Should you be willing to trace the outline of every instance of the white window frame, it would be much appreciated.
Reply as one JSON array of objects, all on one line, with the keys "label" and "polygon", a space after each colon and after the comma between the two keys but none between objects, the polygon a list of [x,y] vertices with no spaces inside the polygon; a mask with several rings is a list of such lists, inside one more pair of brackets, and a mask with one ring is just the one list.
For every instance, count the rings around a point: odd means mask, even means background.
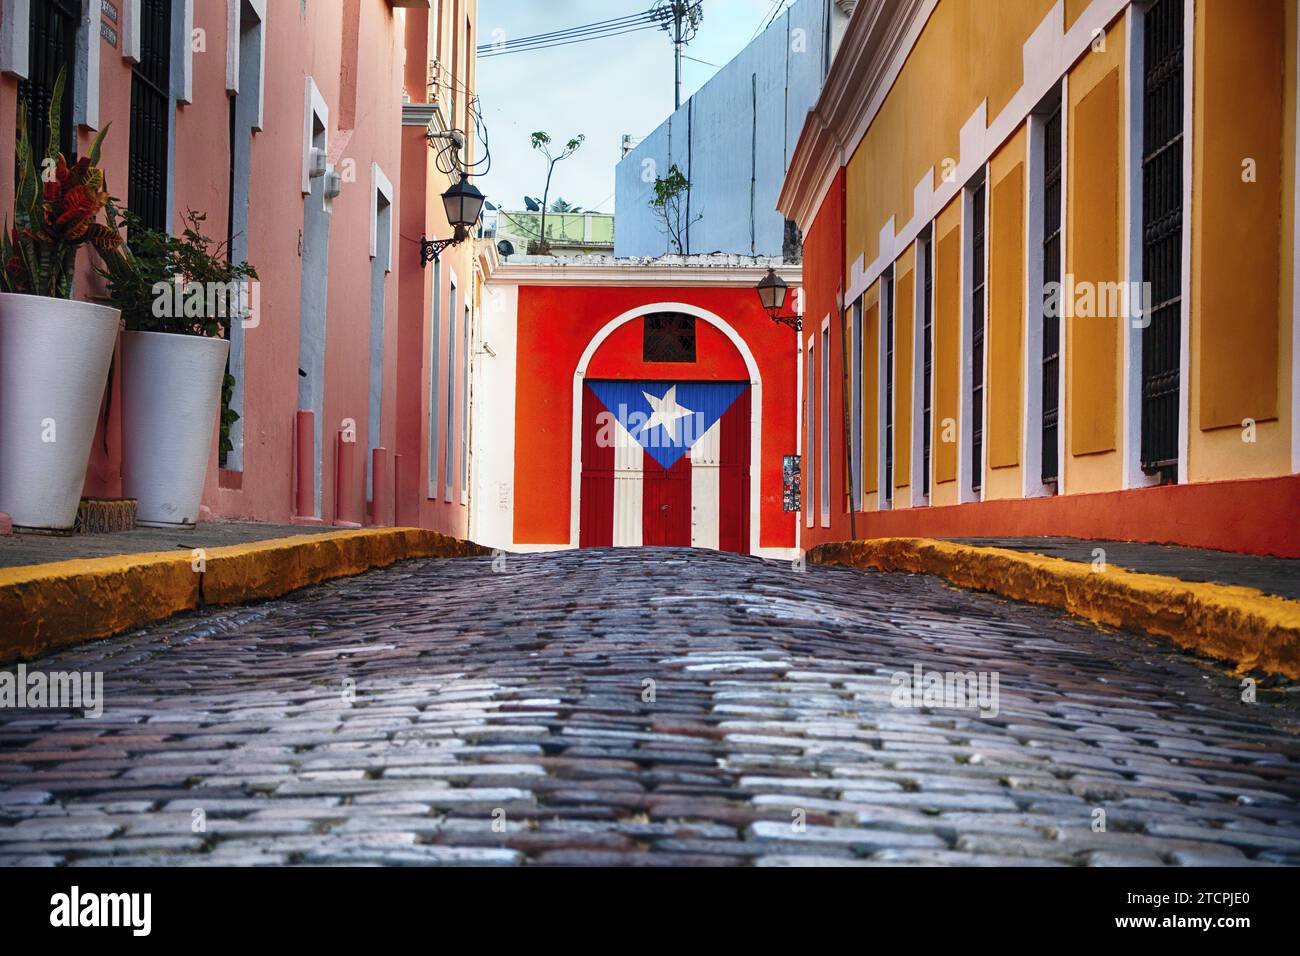
[{"label": "white window frame", "polygon": [[444,397],[447,401],[445,447],[443,466],[444,472],[444,501],[452,504],[457,472],[455,468],[456,428],[455,412],[457,403],[456,374],[455,362],[457,354],[455,337],[457,316],[456,317],[457,295],[460,285],[457,275],[453,269],[449,269],[449,281],[447,337],[447,389]]},{"label": "white window frame", "polygon": [[[193,102],[193,39],[195,17],[194,0],[181,0],[179,29],[174,25],[172,72],[172,87],[174,99],[178,104],[187,105]],[[173,1],[173,18],[177,14],[176,3]],[[92,0],[98,8],[100,0]]]},{"label": "white window frame", "polygon": [[986,475],[982,474],[978,493],[971,487],[974,477],[971,459],[973,439],[973,409],[971,391],[973,376],[973,337],[974,321],[971,283],[974,255],[973,197],[975,188],[982,183],[984,188],[984,314],[981,318],[984,324],[984,399],[983,404],[984,440],[982,448],[981,469],[986,472],[988,428],[988,290],[989,238],[988,234],[989,208],[989,171],[987,164],[962,188],[961,294],[961,313],[960,412],[957,471],[959,503],[982,501],[987,490]]},{"label": "white window frame", "polygon": [[819,497],[820,523],[822,528],[829,528],[831,520],[831,473],[830,460],[831,456],[830,423],[830,316],[823,318],[821,329],[821,357],[820,366],[821,392],[819,396],[820,413],[819,432]]},{"label": "white window frame", "polygon": [[[888,361],[886,338],[886,305],[893,325],[895,359],[897,355],[896,266],[891,263],[879,276],[880,289],[879,318],[877,340],[878,363],[877,410],[878,448],[877,461],[877,510],[893,510],[893,492],[892,485],[896,483],[897,475],[891,473],[887,488],[886,447],[886,431],[888,424],[887,396],[889,383],[886,376]],[[893,454],[894,472],[897,464],[897,431],[895,428]],[[896,374],[893,383],[896,386]]]},{"label": "white window frame", "polygon": [[[1180,350],[1179,444],[1178,483],[1186,485],[1189,480],[1189,453],[1191,369],[1191,288],[1193,261],[1192,230],[1185,225],[1182,234],[1181,317]],[[1183,153],[1183,206],[1185,223],[1189,220],[1193,209],[1193,162],[1196,148],[1194,114],[1194,85],[1196,66],[1195,26],[1198,0],[1185,0],[1184,16],[1183,115],[1184,142]],[[1293,314],[1293,324],[1298,320]]]},{"label": "white window frame", "polygon": [[850,472],[852,476],[853,488],[850,507],[857,511],[865,511],[865,494],[863,488],[862,451],[865,446],[865,423],[863,419],[864,395],[863,366],[864,318],[863,297],[859,296],[852,304],[850,322],[851,374],[852,396],[851,401],[850,456]]},{"label": "white window frame", "polygon": [[[925,358],[924,323],[925,319],[926,267],[924,248],[928,242],[933,257],[933,223],[918,235],[914,245],[914,283],[912,357],[913,373],[912,384],[911,475],[911,502],[913,507],[929,506],[930,497],[923,491],[928,484],[924,472],[927,464],[924,453],[925,428],[924,409],[926,401],[924,368]],[[930,401],[933,409],[933,391],[934,383],[932,374]],[[933,309],[933,280],[931,276],[931,309]]]},{"label": "white window frame", "polygon": [[[1056,98],[1048,95],[1028,117],[1026,197],[1027,223],[1025,254],[1026,295],[1023,321],[1024,361],[1022,404],[1023,414],[1021,452],[1023,497],[1052,497],[1060,488],[1063,469],[1065,396],[1058,383],[1057,436],[1058,479],[1055,487],[1042,481],[1042,429],[1043,425],[1042,378],[1042,310],[1045,290],[1042,250],[1044,239],[1043,221],[1045,200],[1043,185],[1047,162],[1045,132],[1047,118],[1055,108]],[[1061,232],[1059,274],[1065,276],[1067,194],[1065,189],[1068,161],[1066,130],[1069,113],[1066,88],[1063,80],[1058,89],[1061,106]],[[1058,376],[1063,363],[1065,327],[1063,297],[1058,312]]]},{"label": "white window frame", "polygon": [[[246,134],[241,126],[236,132],[239,137],[248,136],[248,164],[246,168],[231,168],[231,175],[238,182],[237,195],[248,209],[241,226],[242,237],[236,239],[235,255],[245,259],[249,240],[248,231],[252,221],[251,196],[251,168],[252,134],[262,129],[265,58],[265,0],[228,0],[226,92],[239,96],[240,78],[243,67],[241,53],[245,32],[254,33],[250,41],[256,43],[259,56],[253,80],[257,96],[255,112]],[[231,329],[230,364],[235,380],[231,406],[241,417],[231,426],[230,436],[233,447],[227,459],[226,470],[241,472],[245,469],[245,399],[246,329],[238,322]],[[127,19],[133,39],[124,32],[124,59],[138,61],[140,53],[139,20],[139,0],[128,0],[127,9],[135,8]],[[237,99],[237,121],[244,115],[244,99]],[[127,47],[133,44],[133,56],[127,56]],[[246,21],[256,21],[246,30],[244,25]],[[253,92],[245,91],[244,96],[251,96]]]},{"label": "white window frame", "polygon": [[[100,124],[100,14],[101,0],[80,0],[80,18],[76,33],[73,72],[73,122],[75,126],[97,131]],[[3,15],[0,19],[0,72],[19,79],[28,79],[30,70],[30,0],[3,0]]]},{"label": "white window frame", "polygon": [[[1144,273],[1143,220],[1144,212],[1143,185],[1145,53],[1144,47],[1146,6],[1134,4],[1126,18],[1125,93],[1124,97],[1125,147],[1123,170],[1125,215],[1123,280],[1125,290],[1140,288]],[[1140,320],[1131,319],[1132,305],[1126,290],[1124,301],[1127,314],[1122,321],[1121,436],[1122,488],[1137,488],[1159,484],[1159,476],[1145,474],[1141,466],[1143,329]],[[1190,229],[1190,176],[1188,164],[1191,126],[1189,104],[1184,103],[1184,206],[1182,280],[1182,312],[1187,315],[1190,263],[1188,236]],[[1180,407],[1180,483],[1184,480],[1181,474],[1186,452],[1181,438],[1185,433],[1185,417]],[[1185,364],[1180,379],[1180,403],[1184,402],[1188,390]],[[1180,346],[1185,356],[1187,349],[1187,327],[1185,322],[1180,335]],[[1191,59],[1191,46],[1184,46],[1185,82]],[[1191,2],[1185,2],[1184,15],[1191,20]]]},{"label": "white window frame", "polygon": [[[227,36],[226,89],[228,93],[240,93],[241,59],[242,36],[245,18],[255,22],[249,29],[257,33],[256,40],[260,61],[256,79],[256,89],[252,91],[241,91],[246,95],[256,95],[257,108],[253,130],[262,132],[264,116],[266,33],[266,21],[267,15],[266,0],[227,0]],[[139,56],[138,30],[135,42],[135,57]],[[138,6],[139,0],[130,1]]]},{"label": "white window frame", "polygon": [[802,503],[805,511],[806,527],[813,528],[816,509],[813,504],[815,491],[819,474],[816,467],[816,450],[817,434],[815,429],[816,393],[816,334],[808,336],[805,357],[806,372],[805,409],[805,430],[807,438],[804,451],[805,471],[807,480]]},{"label": "white window frame", "polygon": [[[311,161],[313,148],[320,148],[328,157],[329,125],[329,107],[312,77],[308,75],[305,86],[304,132],[302,151],[301,187],[304,197],[312,192],[311,181]],[[322,127],[321,146],[315,147],[315,127],[318,123]],[[330,202],[325,199],[327,207]]]},{"label": "white window frame", "polygon": [[442,424],[442,384],[440,364],[442,356],[441,341],[442,311],[442,261],[436,258],[432,264],[432,277],[430,349],[429,360],[430,394],[429,405],[427,499],[436,501],[440,498],[438,480],[440,463],[439,446]]},{"label": "white window frame", "polygon": [[372,187],[372,197],[370,211],[369,255],[373,259],[379,255],[380,199],[386,204],[388,215],[387,230],[389,234],[384,265],[384,271],[389,274],[392,270],[392,241],[395,213],[395,192],[391,182],[377,163],[372,163],[371,171]]},{"label": "white window frame", "polygon": [[468,505],[470,441],[470,416],[469,409],[472,360],[474,352],[473,329],[473,284],[471,280],[470,293],[464,297],[462,316],[464,324],[462,331],[462,377],[459,391],[460,435],[460,452],[461,458],[459,474],[460,490],[460,505]]}]

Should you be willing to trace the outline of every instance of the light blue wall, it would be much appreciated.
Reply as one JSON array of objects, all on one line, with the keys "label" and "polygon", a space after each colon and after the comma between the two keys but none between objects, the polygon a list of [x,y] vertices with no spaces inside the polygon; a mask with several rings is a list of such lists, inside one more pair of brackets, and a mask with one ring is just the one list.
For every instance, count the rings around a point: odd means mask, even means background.
[{"label": "light blue wall", "polygon": [[704,217],[690,224],[688,254],[719,252],[747,255],[781,255],[783,248],[785,221],[775,207],[789,161],[806,116],[820,93],[828,44],[827,17],[834,37],[842,34],[846,18],[833,0],[799,0],[619,163],[616,174],[616,257],[659,256],[668,251],[668,240],[649,206],[655,174],[663,177],[674,162],[691,181],[690,218]]}]

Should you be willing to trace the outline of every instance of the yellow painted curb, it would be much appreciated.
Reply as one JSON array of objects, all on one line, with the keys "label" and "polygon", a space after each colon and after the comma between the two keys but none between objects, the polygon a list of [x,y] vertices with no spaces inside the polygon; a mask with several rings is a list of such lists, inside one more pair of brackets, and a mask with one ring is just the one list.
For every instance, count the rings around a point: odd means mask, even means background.
[{"label": "yellow painted curb", "polygon": [[818,563],[937,575],[960,587],[991,592],[1008,598],[1055,607],[1111,627],[1137,630],[1169,639],[1180,647],[1235,664],[1240,673],[1259,671],[1300,679],[1300,602],[1269,595],[1253,588],[1186,581],[1167,576],[1131,572],[1113,565],[1096,572],[1091,564],[1005,549],[982,547],[922,538],[883,538],[864,541],[822,544],[808,551],[808,560]]},{"label": "yellow painted curb", "polygon": [[63,646],[124,631],[198,606],[199,576],[192,570],[188,552],[154,552],[89,559],[82,559],[0,569],[0,662],[30,658]]},{"label": "yellow painted curb", "polygon": [[0,569],[0,662],[37,657],[59,647],[105,637],[206,605],[223,605],[277,597],[301,587],[414,558],[486,555],[489,549],[432,531],[412,528],[384,528],[309,534],[209,549],[197,557],[189,551],[150,552]]}]

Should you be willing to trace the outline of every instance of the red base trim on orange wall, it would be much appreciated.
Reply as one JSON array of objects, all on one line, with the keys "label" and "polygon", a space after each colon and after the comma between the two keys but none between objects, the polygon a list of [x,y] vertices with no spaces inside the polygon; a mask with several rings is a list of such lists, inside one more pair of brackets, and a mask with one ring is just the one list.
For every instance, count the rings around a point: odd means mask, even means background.
[{"label": "red base trim on orange wall", "polygon": [[[1252,554],[1300,558],[1300,474],[1283,477],[1172,485],[1112,492],[991,501],[933,508],[925,507],[857,514],[858,537],[1006,537],[1061,536],[1085,539],[1135,541],[1170,544]],[[806,529],[806,539],[817,529]]]}]

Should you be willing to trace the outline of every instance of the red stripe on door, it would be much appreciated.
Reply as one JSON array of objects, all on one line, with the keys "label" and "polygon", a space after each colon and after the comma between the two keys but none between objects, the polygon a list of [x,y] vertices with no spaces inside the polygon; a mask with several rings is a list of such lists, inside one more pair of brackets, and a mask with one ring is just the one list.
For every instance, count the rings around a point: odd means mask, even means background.
[{"label": "red stripe on door", "polygon": [[603,427],[601,413],[607,410],[590,388],[584,385],[583,392],[580,510],[580,547],[608,547],[613,545],[615,449],[612,440],[599,441],[598,438],[613,439],[616,426],[612,422]]},{"label": "red stripe on door", "polygon": [[683,455],[671,469],[665,470],[649,452],[644,452],[643,477],[643,544],[647,546],[689,547],[691,543],[691,462],[689,454]]},{"label": "red stripe on door", "polygon": [[750,427],[751,392],[747,387],[720,419],[719,520],[719,550],[743,553],[749,553],[750,443]]}]

